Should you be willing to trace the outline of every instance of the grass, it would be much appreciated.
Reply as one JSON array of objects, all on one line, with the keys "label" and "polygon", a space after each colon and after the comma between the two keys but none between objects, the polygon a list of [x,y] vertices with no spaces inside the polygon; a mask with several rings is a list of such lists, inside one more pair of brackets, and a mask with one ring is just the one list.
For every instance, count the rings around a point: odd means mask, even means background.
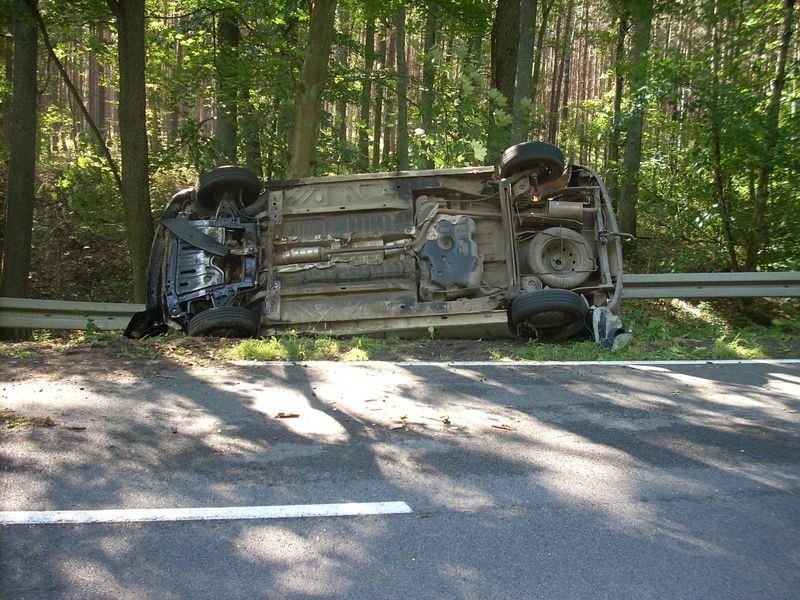
[{"label": "grass", "polygon": [[41,417],[20,415],[14,411],[4,407],[0,407],[0,424],[7,429],[13,429],[23,427],[54,427],[57,423],[50,417]]},{"label": "grass", "polygon": [[377,347],[376,341],[361,337],[349,339],[338,339],[328,336],[301,336],[294,331],[289,334],[267,338],[243,340],[235,345],[222,351],[222,357],[233,360],[266,361],[282,360],[287,361],[318,360],[365,361],[371,358],[370,348]]},{"label": "grass", "polygon": [[263,339],[230,340],[214,338],[192,338],[173,332],[165,336],[135,342],[125,339],[117,332],[102,332],[95,330],[67,333],[36,331],[29,342],[0,343],[0,359],[33,359],[45,352],[69,349],[102,348],[107,356],[131,360],[153,360],[165,358],[180,361],[215,360],[273,361],[331,360],[336,361],[401,360],[427,360],[445,362],[451,360],[498,360],[565,361],[612,360],[692,360],[786,358],[800,358],[800,299],[758,300],[744,311],[736,302],[688,302],[680,300],[642,300],[625,302],[622,315],[627,330],[634,334],[631,344],[618,351],[605,350],[589,339],[557,343],[542,343],[517,339],[480,341],[448,340],[441,337],[438,331],[422,333],[421,338],[408,340],[361,337],[337,338],[325,335],[307,336],[293,332]]}]

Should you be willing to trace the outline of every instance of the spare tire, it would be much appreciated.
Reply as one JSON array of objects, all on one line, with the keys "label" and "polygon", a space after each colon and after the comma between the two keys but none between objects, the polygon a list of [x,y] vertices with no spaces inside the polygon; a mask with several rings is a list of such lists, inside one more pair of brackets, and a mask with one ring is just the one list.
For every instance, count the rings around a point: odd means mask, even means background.
[{"label": "spare tire", "polygon": [[501,177],[509,177],[520,172],[531,171],[537,178],[539,184],[550,182],[560,177],[565,169],[565,159],[561,150],[554,145],[544,142],[537,141],[535,142],[525,142],[509,147],[503,154],[499,162],[499,173]]},{"label": "spare tire", "polygon": [[234,306],[214,307],[199,313],[190,320],[187,327],[187,333],[191,336],[212,336],[242,338],[254,337],[258,333],[259,319],[256,313],[246,308]]},{"label": "spare tire", "polygon": [[534,333],[541,338],[552,338],[575,333],[581,328],[578,324],[583,324],[588,307],[583,297],[569,290],[553,289],[549,288],[522,294],[512,301],[510,311],[510,323],[519,335]]},{"label": "spare tire", "polygon": [[220,197],[227,190],[235,195],[241,194],[242,205],[247,206],[251,204],[257,199],[262,188],[262,184],[257,174],[248,168],[231,165],[218,167],[203,173],[199,177],[197,188],[197,199],[199,204],[205,208],[212,211],[216,210]]},{"label": "spare tire", "polygon": [[560,288],[575,288],[584,283],[595,269],[595,261],[593,252],[587,240],[579,233],[573,230],[562,227],[552,227],[537,233],[532,239],[529,245],[526,258],[529,266],[545,285]]}]

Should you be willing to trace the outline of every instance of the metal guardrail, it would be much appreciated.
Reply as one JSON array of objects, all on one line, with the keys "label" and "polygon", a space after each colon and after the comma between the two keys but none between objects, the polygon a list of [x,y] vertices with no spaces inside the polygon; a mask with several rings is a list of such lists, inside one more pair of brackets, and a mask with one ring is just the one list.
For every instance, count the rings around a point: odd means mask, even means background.
[{"label": "metal guardrail", "polygon": [[623,299],[694,298],[710,298],[719,297],[732,298],[755,297],[800,297],[800,272],[796,271],[787,272],[755,272],[709,273],[643,274],[623,274]]},{"label": "metal guardrail", "polygon": [[143,310],[145,305],[120,303],[103,303],[12,298],[0,298],[0,328],[82,330],[88,329],[90,323],[99,330],[118,330],[125,329],[132,315],[136,312]]},{"label": "metal guardrail", "polygon": [[[623,280],[623,299],[631,299],[739,297],[800,297],[800,272],[748,272],[742,273],[638,274],[625,274]],[[132,315],[144,309],[143,305],[135,304],[62,301],[9,298],[0,298],[0,328],[83,330],[91,326],[99,330],[118,330],[125,329]]]}]

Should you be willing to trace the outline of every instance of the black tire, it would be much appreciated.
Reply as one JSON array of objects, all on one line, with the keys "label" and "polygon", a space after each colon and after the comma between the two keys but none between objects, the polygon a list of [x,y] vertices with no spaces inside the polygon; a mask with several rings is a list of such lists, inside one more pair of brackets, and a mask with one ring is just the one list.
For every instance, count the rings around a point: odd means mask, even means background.
[{"label": "black tire", "polygon": [[528,335],[532,333],[541,338],[551,338],[571,335],[581,329],[588,308],[582,296],[568,290],[554,289],[544,289],[538,291],[524,293],[513,300],[510,309],[510,321],[513,327],[519,335]]},{"label": "black tire", "polygon": [[251,310],[241,307],[229,306],[231,307],[214,307],[199,313],[190,320],[187,327],[187,333],[191,336],[212,336],[242,338],[254,337],[258,331],[259,320],[257,315]]},{"label": "black tire", "polygon": [[218,167],[210,171],[205,172],[200,175],[197,188],[197,201],[203,207],[212,211],[216,210],[221,193],[228,191],[235,193],[240,192],[243,206],[247,206],[253,203],[258,197],[262,187],[259,177],[251,170],[244,167],[230,165]]},{"label": "black tire", "polygon": [[524,142],[508,148],[503,154],[499,162],[499,172],[501,177],[508,177],[524,171],[533,171],[537,177],[539,185],[555,180],[561,176],[565,167],[565,160],[562,151],[554,145],[544,142]]},{"label": "black tire", "polygon": [[163,230],[159,228],[154,239],[151,249],[151,253],[148,270],[146,308],[160,308],[162,304],[161,299],[162,289],[163,264],[166,252],[167,243],[163,234]]}]

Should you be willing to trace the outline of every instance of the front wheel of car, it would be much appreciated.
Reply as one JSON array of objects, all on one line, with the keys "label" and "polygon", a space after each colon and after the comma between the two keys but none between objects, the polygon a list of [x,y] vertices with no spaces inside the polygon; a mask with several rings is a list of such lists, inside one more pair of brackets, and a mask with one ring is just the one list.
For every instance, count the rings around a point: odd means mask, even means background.
[{"label": "front wheel of car", "polygon": [[242,206],[247,206],[253,203],[258,197],[262,187],[261,182],[257,174],[248,168],[232,165],[218,167],[209,171],[202,173],[199,177],[197,188],[197,200],[200,205],[209,210],[215,211],[224,193],[229,192],[235,195],[241,194],[241,200]]},{"label": "front wheel of car", "polygon": [[573,291],[558,289],[545,289],[536,291],[524,293],[513,300],[510,309],[510,323],[518,335],[533,336],[543,339],[552,339],[572,335],[582,328],[584,320],[588,307],[583,297]]},{"label": "front wheel of car", "polygon": [[500,176],[506,178],[521,172],[529,171],[536,176],[539,184],[543,184],[558,179],[563,173],[565,166],[565,160],[562,151],[556,146],[545,142],[536,141],[522,143],[509,147],[501,156],[498,167]]},{"label": "front wheel of car", "polygon": [[187,327],[187,333],[191,336],[212,336],[238,338],[245,338],[254,337],[258,331],[259,319],[256,313],[244,307],[229,306],[227,307],[214,307],[199,313],[190,320]]}]

